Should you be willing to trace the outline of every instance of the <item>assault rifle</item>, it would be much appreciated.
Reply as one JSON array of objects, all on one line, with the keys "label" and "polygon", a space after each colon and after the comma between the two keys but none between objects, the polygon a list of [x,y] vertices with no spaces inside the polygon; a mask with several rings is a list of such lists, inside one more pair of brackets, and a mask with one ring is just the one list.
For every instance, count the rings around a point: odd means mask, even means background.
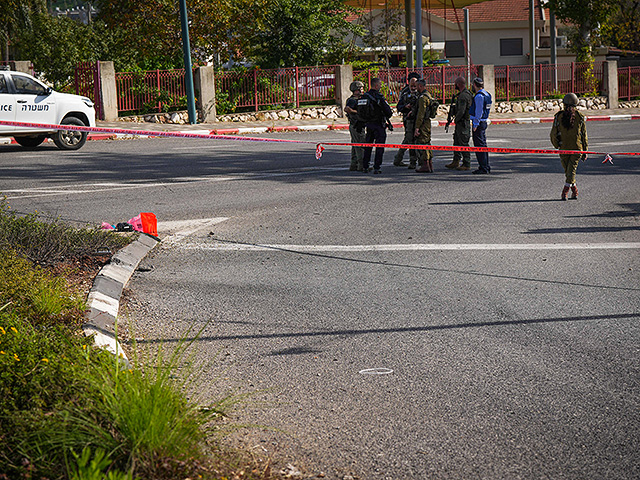
[{"label": "assault rifle", "polygon": [[456,113],[456,109],[457,95],[454,94],[452,97],[451,102],[449,109],[447,120],[445,127],[445,132],[448,133],[448,130],[450,125],[453,121],[455,117]]}]

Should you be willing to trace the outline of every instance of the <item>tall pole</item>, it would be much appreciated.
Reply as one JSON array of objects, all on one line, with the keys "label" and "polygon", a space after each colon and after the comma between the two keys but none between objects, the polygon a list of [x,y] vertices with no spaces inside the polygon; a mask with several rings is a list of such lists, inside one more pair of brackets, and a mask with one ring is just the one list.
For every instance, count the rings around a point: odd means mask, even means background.
[{"label": "tall pole", "polygon": [[415,0],[415,13],[416,21],[415,19],[416,29],[416,54],[417,68],[422,70],[423,64],[423,54],[422,31],[422,0]]},{"label": "tall pole", "polygon": [[552,66],[553,70],[554,90],[557,91],[558,89],[557,74],[557,56],[556,33],[556,21],[555,14],[550,10],[550,38],[551,42],[550,49],[550,62]]},{"label": "tall pole", "polygon": [[465,59],[467,67],[467,81],[469,85],[471,79],[470,62],[471,64],[470,53],[470,29],[469,12],[467,8],[463,8],[464,16],[464,23],[465,45]]},{"label": "tall pole", "polygon": [[529,0],[529,4],[530,34],[530,56],[532,68],[532,89],[534,101],[536,98],[536,74],[535,67],[536,63],[535,46],[535,21],[534,0]]},{"label": "tall pole", "polygon": [[188,26],[188,20],[186,4],[186,0],[180,0],[180,10],[182,37],[184,62],[185,68],[185,78],[187,98],[189,123],[196,125],[197,121],[195,103],[193,76],[190,48],[190,44]]},{"label": "tall pole", "polygon": [[405,0],[405,18],[406,40],[406,57],[407,67],[411,69],[414,67],[413,45],[412,36],[411,6],[411,0]]}]

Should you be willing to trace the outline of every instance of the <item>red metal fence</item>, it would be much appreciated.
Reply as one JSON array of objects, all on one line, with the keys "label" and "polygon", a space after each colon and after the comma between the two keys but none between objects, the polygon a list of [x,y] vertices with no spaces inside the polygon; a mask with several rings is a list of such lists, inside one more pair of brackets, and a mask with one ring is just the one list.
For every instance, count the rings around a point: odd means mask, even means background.
[{"label": "red metal fence", "polygon": [[[336,66],[315,67],[296,67],[266,70],[223,71],[215,73],[216,95],[220,113],[251,110],[256,111],[267,106],[278,108],[292,108],[311,103],[335,102]],[[596,62],[592,69],[585,63],[576,63],[552,65],[495,66],[496,101],[539,98],[555,98],[571,91],[579,95],[601,92],[604,72],[604,62]],[[144,72],[125,72],[116,74],[119,112],[160,112],[172,108],[186,108],[186,96],[184,82],[184,70],[156,70]],[[455,93],[454,82],[458,76],[469,77],[477,75],[477,66],[472,66],[469,71],[466,66],[442,66],[415,69],[425,78],[429,92],[443,104]],[[371,78],[378,77],[383,81],[382,91],[391,103],[397,102],[401,90],[406,83],[406,77],[413,70],[406,68],[395,68],[387,69],[373,68],[368,70],[354,71],[354,78],[362,81],[369,87]],[[620,98],[634,98],[640,96],[640,67],[619,68],[619,88]]]},{"label": "red metal fence", "polygon": [[496,101],[535,98],[539,99],[556,97],[571,92],[581,95],[589,93],[601,93],[604,73],[604,62],[596,62],[591,70],[590,64],[573,62],[569,64],[559,64],[555,65],[545,64],[513,66],[495,66]]},{"label": "red metal fence", "polygon": [[620,99],[629,100],[640,98],[640,66],[633,67],[624,67],[618,69],[618,95]]},{"label": "red metal fence", "polygon": [[100,72],[100,66],[99,62],[81,62],[76,68],[74,81],[76,94],[85,96],[91,99],[94,103],[97,119],[104,119],[103,104],[101,97]]},{"label": "red metal fence", "polygon": [[[250,108],[257,111],[263,106],[274,105],[285,107],[298,107],[303,103],[335,100],[335,66],[322,66],[318,67],[295,67],[269,70],[233,71],[216,72],[215,78],[217,96],[224,97],[229,110]],[[158,70],[142,72],[128,72],[116,73],[116,84],[118,99],[118,111],[123,112],[161,112],[170,107],[186,107],[186,95],[184,81],[184,69],[176,70]]]},{"label": "red metal fence", "polygon": [[357,71],[353,71],[354,79],[360,80],[364,82],[366,86],[370,87],[371,79],[377,77],[381,79],[383,83],[381,91],[390,103],[397,103],[401,90],[406,84],[406,80],[409,74],[414,71],[421,75],[426,81],[427,85],[427,89],[432,96],[443,104],[455,93],[454,83],[456,78],[460,76],[467,78],[469,73],[473,76],[477,75],[477,66],[471,66],[469,70],[466,66],[447,66],[444,65],[435,67],[425,67],[421,69],[398,68],[382,69],[373,69]]},{"label": "red metal fence", "polygon": [[185,69],[177,69],[173,70],[156,70],[137,72],[116,72],[116,87],[119,112],[129,112],[136,111],[145,113],[154,112],[162,112],[172,108],[186,108]]},{"label": "red metal fence", "polygon": [[274,105],[285,107],[299,107],[303,103],[329,101],[335,99],[335,66],[320,66],[318,67],[295,67],[263,70],[257,69],[250,71],[231,71],[219,72],[215,73],[216,94],[223,93],[232,108],[250,108],[258,111],[261,106]]}]

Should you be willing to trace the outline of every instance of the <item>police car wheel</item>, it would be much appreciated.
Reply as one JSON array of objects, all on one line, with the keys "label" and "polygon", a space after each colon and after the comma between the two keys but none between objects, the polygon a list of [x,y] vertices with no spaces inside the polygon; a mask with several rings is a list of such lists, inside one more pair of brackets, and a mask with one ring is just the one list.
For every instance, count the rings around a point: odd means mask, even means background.
[{"label": "police car wheel", "polygon": [[[58,148],[65,150],[76,150],[82,147],[85,143],[87,139],[87,133],[71,130],[60,130],[54,133],[53,138],[54,142]],[[61,125],[85,126],[85,124],[79,119],[75,117],[67,117],[61,121]]]},{"label": "police car wheel", "polygon": [[35,136],[22,136],[14,137],[17,143],[22,146],[26,148],[34,148],[40,145],[46,139],[46,135],[39,135]]}]

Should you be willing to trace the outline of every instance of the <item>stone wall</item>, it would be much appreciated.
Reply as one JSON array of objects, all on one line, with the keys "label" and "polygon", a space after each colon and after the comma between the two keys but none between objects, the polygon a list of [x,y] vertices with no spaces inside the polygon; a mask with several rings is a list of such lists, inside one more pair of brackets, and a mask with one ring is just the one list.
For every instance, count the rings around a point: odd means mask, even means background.
[{"label": "stone wall", "polygon": [[[295,120],[307,119],[334,120],[340,117],[341,110],[339,106],[335,105],[328,106],[301,108],[286,110],[272,110],[221,115],[217,116],[217,121],[222,122],[236,122],[240,123],[262,121]],[[188,124],[188,116],[187,112],[175,112],[168,114],[152,114],[123,117],[119,117],[119,121],[132,122],[168,123],[183,124]]]},{"label": "stone wall", "polygon": [[[496,102],[494,108],[496,113],[513,113],[546,112],[556,112],[562,108],[562,99],[543,99],[545,100],[502,102]],[[578,110],[601,110],[607,108],[607,97],[588,97],[579,99]]]}]

